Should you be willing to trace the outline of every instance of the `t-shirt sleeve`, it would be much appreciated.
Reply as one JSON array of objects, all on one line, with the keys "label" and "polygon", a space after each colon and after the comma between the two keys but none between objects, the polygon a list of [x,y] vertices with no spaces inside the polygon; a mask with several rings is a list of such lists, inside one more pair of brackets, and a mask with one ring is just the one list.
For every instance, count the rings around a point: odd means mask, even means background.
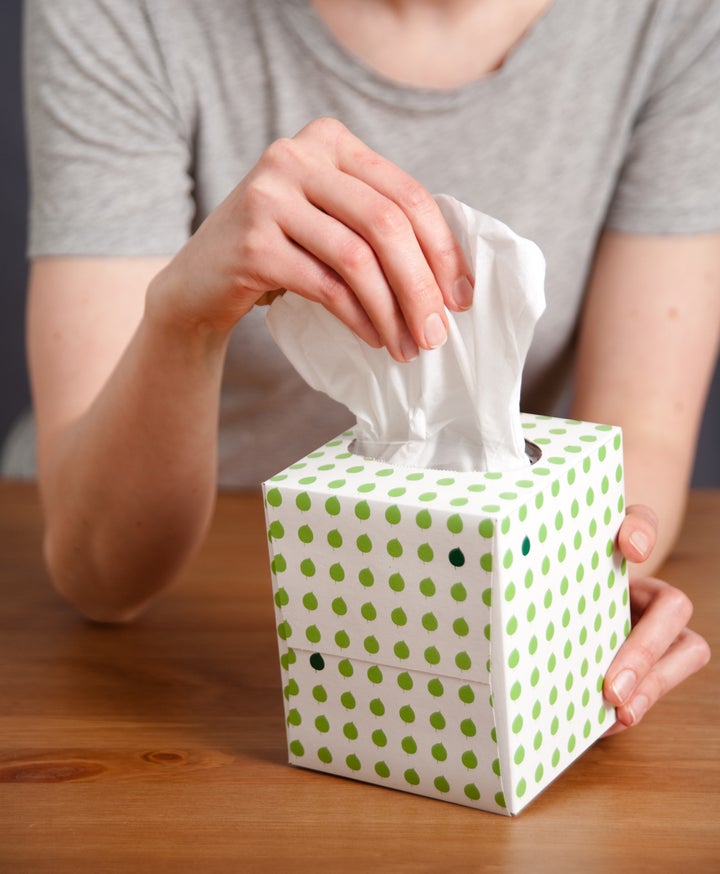
[{"label": "t-shirt sleeve", "polygon": [[24,36],[25,113],[30,181],[29,255],[153,255],[174,253],[189,236],[194,213],[190,148],[191,137],[175,104],[157,41],[141,0],[99,3],[93,0],[28,0],[25,7]]},{"label": "t-shirt sleeve", "polygon": [[645,100],[638,113],[606,224],[616,230],[653,234],[709,232],[720,229],[720,6],[717,0],[681,0],[672,6],[665,31],[667,37],[656,58]]}]

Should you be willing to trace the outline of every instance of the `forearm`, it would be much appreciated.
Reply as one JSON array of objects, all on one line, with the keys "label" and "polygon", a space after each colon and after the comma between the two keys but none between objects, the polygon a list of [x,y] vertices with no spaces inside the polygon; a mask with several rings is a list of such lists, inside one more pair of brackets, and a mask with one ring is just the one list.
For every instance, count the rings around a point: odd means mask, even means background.
[{"label": "forearm", "polygon": [[97,620],[116,621],[129,619],[174,576],[203,537],[210,517],[216,488],[216,455],[219,390],[227,337],[210,329],[176,325],[161,315],[162,308],[155,305],[151,286],[145,315],[113,373],[90,407],[52,441],[52,449],[41,455],[41,484],[46,515],[45,554],[56,587],[85,614]]}]

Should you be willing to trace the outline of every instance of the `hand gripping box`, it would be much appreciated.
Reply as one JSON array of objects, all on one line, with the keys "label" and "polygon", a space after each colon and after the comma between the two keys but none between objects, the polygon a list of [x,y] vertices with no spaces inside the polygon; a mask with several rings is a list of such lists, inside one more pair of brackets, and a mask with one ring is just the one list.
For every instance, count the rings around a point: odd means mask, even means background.
[{"label": "hand gripping box", "polygon": [[264,489],[290,761],[298,765],[505,814],[515,814],[614,723],[614,711],[601,696],[604,673],[630,628],[626,566],[615,545],[624,509],[621,434],[615,427],[525,415],[521,416],[527,440],[541,451],[538,461],[522,471],[470,473],[394,467],[353,454],[350,431],[265,482]]}]

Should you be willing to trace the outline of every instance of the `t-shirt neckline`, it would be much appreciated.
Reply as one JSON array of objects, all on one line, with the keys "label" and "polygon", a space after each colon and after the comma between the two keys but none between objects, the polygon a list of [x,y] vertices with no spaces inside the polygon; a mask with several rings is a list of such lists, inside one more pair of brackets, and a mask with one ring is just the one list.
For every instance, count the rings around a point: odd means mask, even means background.
[{"label": "t-shirt neckline", "polygon": [[464,84],[447,88],[425,87],[404,83],[386,76],[343,46],[332,33],[309,0],[288,0],[287,6],[296,36],[320,65],[351,88],[376,101],[405,109],[426,110],[450,109],[474,98],[477,93],[506,81],[510,82],[523,70],[546,55],[547,37],[558,25],[562,0],[553,0],[531,25],[527,31],[510,50],[499,68]]}]

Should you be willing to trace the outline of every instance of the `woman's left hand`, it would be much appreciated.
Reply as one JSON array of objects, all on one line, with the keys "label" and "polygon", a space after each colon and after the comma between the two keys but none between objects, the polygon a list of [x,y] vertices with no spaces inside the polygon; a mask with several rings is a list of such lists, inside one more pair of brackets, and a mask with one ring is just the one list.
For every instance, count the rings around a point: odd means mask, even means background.
[{"label": "woman's left hand", "polygon": [[[704,638],[687,627],[694,606],[685,593],[664,581],[653,577],[637,577],[630,580],[630,598],[632,631],[618,652],[606,674],[603,691],[607,701],[617,708],[617,722],[606,734],[612,734],[637,724],[656,701],[678,684],[705,665],[710,657],[710,649]],[[655,544],[657,533],[657,518],[650,508],[639,504],[629,506],[618,536],[619,549],[628,561],[639,563],[648,558]]]}]

